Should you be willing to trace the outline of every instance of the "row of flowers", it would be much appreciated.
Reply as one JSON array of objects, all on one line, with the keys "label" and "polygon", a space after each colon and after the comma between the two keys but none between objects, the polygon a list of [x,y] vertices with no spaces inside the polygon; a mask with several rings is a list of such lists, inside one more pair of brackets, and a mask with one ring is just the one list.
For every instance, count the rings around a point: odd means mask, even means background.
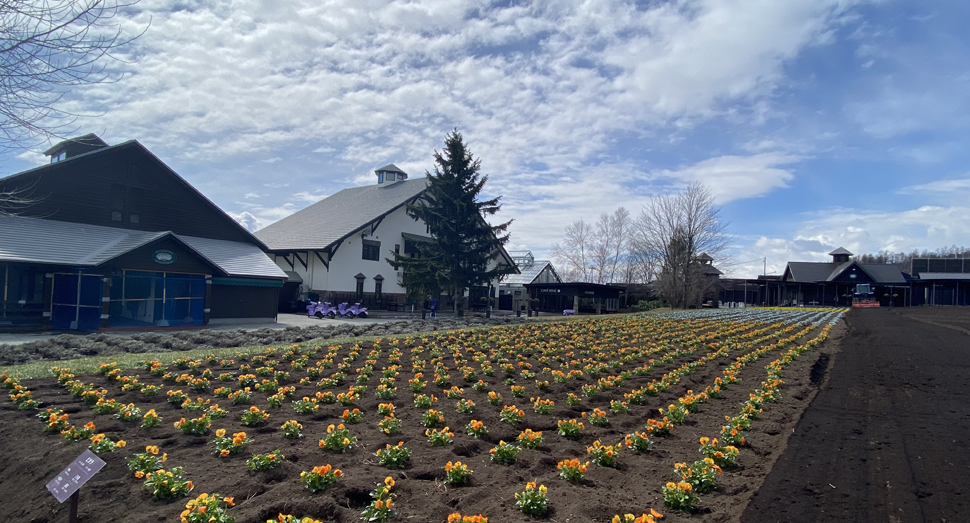
[{"label": "row of flowers", "polygon": [[[717,438],[701,437],[699,451],[704,457],[691,463],[681,462],[673,464],[677,480],[668,482],[661,489],[666,507],[689,512],[700,499],[699,495],[717,488],[717,477],[726,469],[734,468],[740,453],[739,447],[747,444],[744,433],[751,428],[751,421],[757,419],[762,412],[764,404],[776,402],[781,399],[780,388],[783,383],[781,376],[782,370],[803,353],[818,346],[826,340],[833,326],[829,323],[812,339],[782,352],[780,357],[767,365],[767,378],[741,405],[738,414],[725,416],[727,424],[721,428],[721,442]],[[777,346],[757,350],[742,357],[724,372],[737,372],[744,366],[756,360]],[[794,336],[779,342],[782,347],[794,342]],[[803,332],[814,328],[810,325]]]}]

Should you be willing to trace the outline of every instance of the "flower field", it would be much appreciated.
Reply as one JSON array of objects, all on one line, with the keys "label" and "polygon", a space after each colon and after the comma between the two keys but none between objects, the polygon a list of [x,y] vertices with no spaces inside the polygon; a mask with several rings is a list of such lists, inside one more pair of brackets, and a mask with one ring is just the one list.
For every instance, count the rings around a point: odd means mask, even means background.
[{"label": "flower field", "polygon": [[2,502],[0,520],[44,521],[67,517],[42,486],[86,448],[92,447],[108,464],[81,492],[82,521],[314,521],[530,521],[537,517],[555,521],[668,521],[722,521],[736,516],[770,467],[811,394],[808,370],[843,310],[697,310],[658,316],[586,319],[425,334],[342,345],[295,344],[228,358],[177,359],[167,365],[148,357],[140,369],[122,370],[107,362],[98,374],[74,375],[69,368],[53,368],[50,379],[22,380],[11,374],[0,379],[11,400],[0,408],[0,436],[10,443],[0,453],[0,498],[16,491],[23,503]]}]

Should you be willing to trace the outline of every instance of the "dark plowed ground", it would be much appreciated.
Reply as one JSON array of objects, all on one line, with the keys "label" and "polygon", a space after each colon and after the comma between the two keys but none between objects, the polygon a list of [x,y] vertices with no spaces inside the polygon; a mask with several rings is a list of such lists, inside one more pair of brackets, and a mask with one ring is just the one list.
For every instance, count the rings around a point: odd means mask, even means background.
[{"label": "dark plowed ground", "polygon": [[[970,430],[970,334],[938,324],[931,309],[897,310],[854,310],[846,316],[848,331],[841,343],[841,350],[831,361],[826,382],[794,430],[788,446],[740,519],[746,522],[814,522],[818,521],[875,522],[970,522],[968,434]],[[946,324],[970,324],[970,308],[942,310]]]}]

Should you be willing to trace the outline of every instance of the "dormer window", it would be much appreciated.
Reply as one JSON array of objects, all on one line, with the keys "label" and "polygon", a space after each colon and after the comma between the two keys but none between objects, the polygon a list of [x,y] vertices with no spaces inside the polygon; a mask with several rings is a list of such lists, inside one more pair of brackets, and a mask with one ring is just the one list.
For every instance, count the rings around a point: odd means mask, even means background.
[{"label": "dormer window", "polygon": [[51,156],[51,163],[55,163],[61,161],[66,158],[66,151],[62,151],[54,155]]}]

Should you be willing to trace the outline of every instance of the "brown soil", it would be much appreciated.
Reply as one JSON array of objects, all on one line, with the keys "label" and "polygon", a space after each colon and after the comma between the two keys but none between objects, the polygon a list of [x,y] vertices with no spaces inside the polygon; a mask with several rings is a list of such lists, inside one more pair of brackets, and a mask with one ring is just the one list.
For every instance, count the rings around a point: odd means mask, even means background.
[{"label": "brown soil", "polygon": [[[344,523],[359,521],[361,507],[369,501],[367,494],[387,475],[394,477],[398,520],[444,522],[449,513],[484,514],[493,522],[529,522],[514,504],[514,493],[522,490],[527,481],[537,481],[549,487],[550,522],[607,522],[617,513],[643,513],[653,507],[668,515],[664,521],[735,521],[785,446],[795,424],[815,394],[820,354],[832,353],[833,342],[805,353],[783,372],[782,401],[768,405],[747,436],[751,446],[742,450],[740,466],[719,476],[719,489],[703,496],[694,514],[680,514],[664,509],[659,487],[673,478],[673,463],[698,459],[698,437],[717,435],[725,415],[737,413],[738,406],[765,377],[764,366],[781,352],[773,351],[741,371],[742,383],[730,386],[721,399],[712,399],[667,438],[656,438],[653,452],[642,454],[623,450],[618,470],[591,465],[584,484],[574,485],[558,478],[556,463],[562,459],[587,456],[585,450],[595,439],[614,444],[633,430],[642,430],[646,420],[689,389],[704,390],[740,352],[701,367],[662,395],[647,398],[644,406],[632,406],[630,415],[611,414],[609,427],[589,426],[579,441],[567,440],[556,434],[556,419],[577,417],[596,406],[608,411],[611,401],[686,362],[698,360],[703,350],[633,378],[574,407],[567,406],[565,396],[591,380],[552,383],[550,392],[538,392],[531,380],[515,379],[527,389],[523,398],[513,398],[497,364],[493,378],[477,374],[504,397],[502,404],[514,404],[526,411],[526,421],[515,428],[498,420],[499,409],[461,379],[451,353],[443,351],[453,379],[477,405],[474,414],[459,414],[432,382],[426,390],[440,397],[437,406],[456,435],[454,443],[445,447],[429,447],[419,421],[422,410],[413,406],[406,382],[412,377],[410,351],[403,346],[397,396],[393,401],[403,425],[401,434],[388,437],[376,430],[378,398],[373,394],[382,368],[387,364],[387,342],[359,405],[365,420],[349,427],[361,445],[344,455],[321,451],[316,444],[345,407],[324,404],[316,415],[297,415],[286,401],[281,409],[270,409],[271,419],[263,428],[243,428],[238,417],[247,405],[232,406],[224,399],[202,394],[230,411],[229,417],[214,422],[211,430],[245,431],[256,439],[241,455],[221,460],[213,455],[212,433],[205,437],[187,437],[171,426],[184,412],[166,402],[164,394],[151,398],[110,385],[108,396],[124,403],[134,402],[145,411],[154,407],[164,419],[161,427],[148,429],[96,414],[51,378],[23,382],[47,406],[64,409],[78,425],[91,420],[112,439],[126,439],[129,447],[103,456],[108,465],[82,489],[80,521],[177,521],[185,500],[154,503],[125,467],[124,458],[153,443],[169,454],[168,466],[183,466],[199,492],[217,492],[235,497],[238,505],[230,511],[238,523],[261,522],[281,512]],[[41,422],[5,401],[0,409],[0,520],[40,522],[66,520],[67,506],[58,504],[43,486],[87,446],[83,443],[68,444],[60,436],[43,434]],[[506,467],[490,461],[488,450],[500,440],[511,441],[526,427],[544,432],[545,443],[536,450],[523,450],[515,464]],[[299,481],[299,472],[327,462],[345,472],[340,482],[323,492],[311,495]],[[411,461],[403,471],[392,471],[376,463],[375,450],[402,440],[411,451]],[[245,458],[252,454],[279,449],[287,460],[275,470],[256,473],[245,467]],[[469,486],[456,488],[444,485],[444,464],[451,459],[467,463],[474,472]],[[543,326],[497,328],[514,342],[537,343],[553,335],[536,334]],[[283,438],[277,427],[289,418],[303,423],[305,437],[295,443]],[[537,395],[554,399],[557,405],[552,416],[536,415],[527,399]],[[463,428],[472,418],[484,421],[491,433],[481,441],[465,434]],[[296,398],[321,390],[313,383],[301,386],[295,383],[302,372],[293,371],[289,385],[297,385]],[[645,363],[637,360],[604,373],[609,376]],[[253,404],[265,409],[267,394],[253,392]],[[372,345],[368,343],[348,374],[361,365]],[[161,383],[159,379],[141,371],[141,383]],[[101,375],[88,375],[82,379],[104,387]],[[600,326],[616,325],[617,320],[591,320]],[[206,365],[216,373],[238,369]],[[345,345],[336,361],[349,353]],[[534,371],[543,366],[531,358]],[[477,369],[469,353],[466,361]],[[345,391],[349,382],[333,391]]]},{"label": "brown soil", "polygon": [[744,513],[742,521],[822,522],[827,521],[880,522],[967,522],[970,509],[966,479],[970,464],[966,434],[970,431],[970,411],[967,407],[970,358],[967,333],[952,327],[970,326],[970,308],[855,309],[845,318],[849,329],[826,383],[797,426],[786,451]]}]

